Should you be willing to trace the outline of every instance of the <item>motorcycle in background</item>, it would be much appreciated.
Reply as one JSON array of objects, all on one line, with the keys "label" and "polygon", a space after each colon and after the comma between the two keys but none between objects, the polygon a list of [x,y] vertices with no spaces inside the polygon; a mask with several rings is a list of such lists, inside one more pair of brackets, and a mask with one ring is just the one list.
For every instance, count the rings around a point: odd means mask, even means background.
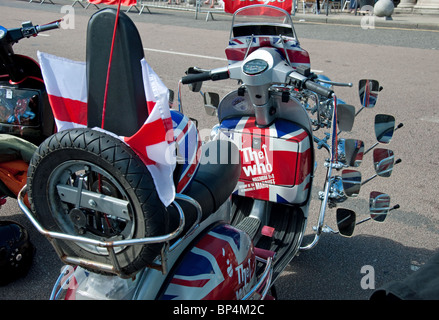
[{"label": "motorcycle in background", "polygon": [[[392,208],[388,194],[373,191],[370,196],[370,218],[357,222],[355,211],[337,208],[337,231],[324,224],[326,210],[358,195],[361,186],[378,176],[389,177],[395,163],[393,151],[376,146],[389,142],[395,130],[394,116],[380,115],[376,117],[377,144],[365,151],[361,140],[339,138],[341,134],[352,129],[354,119],[362,109],[374,107],[381,86],[374,80],[360,80],[361,107],[358,112],[335,96],[333,87],[341,84],[311,73],[308,53],[300,47],[290,15],[282,9],[266,5],[254,5],[237,10],[234,15],[227,54],[230,65],[212,70],[191,67],[180,83],[191,84],[192,91],[200,91],[202,80],[238,79],[239,87],[220,100],[216,93],[203,93],[207,111],[218,116],[218,124],[212,129],[211,140],[202,144],[193,122],[179,110],[172,110],[173,131],[177,149],[177,161],[173,177],[177,193],[171,205],[165,207],[158,199],[151,177],[136,153],[118,138],[104,130],[85,128],[62,131],[45,140],[32,158],[27,184],[18,195],[19,206],[36,228],[50,240],[59,256],[67,265],[60,275],[52,293],[51,299],[269,299],[269,292],[279,275],[299,251],[313,249],[324,231],[351,236],[356,225],[369,220],[383,221]],[[144,56],[136,27],[125,14],[119,13],[119,50],[114,61],[117,77],[128,77],[128,83],[143,82],[134,67]],[[102,9],[91,17],[87,37],[87,68],[95,68],[87,76],[105,75],[106,67],[92,63],[102,54],[107,54],[110,48],[104,45],[112,36],[116,12],[112,9]],[[318,194],[321,204],[313,242],[302,244],[308,220],[314,177],[316,151],[324,148],[329,153],[324,165],[327,169],[323,190]],[[376,175],[363,181],[357,168],[365,155],[372,150]],[[144,103],[128,103],[123,112],[135,115],[144,115]],[[109,126],[133,129],[138,122],[137,118],[121,123],[115,115]],[[30,209],[22,200],[30,192]],[[98,98],[93,89],[88,97]],[[120,105],[115,104],[112,109],[120,112]],[[318,138],[319,130],[326,131]]]},{"label": "motorcycle in background", "polygon": [[58,21],[47,24],[34,26],[31,22],[23,22],[22,27],[7,29],[0,25],[0,152],[0,195],[2,199],[2,205],[6,201],[6,197],[16,197],[18,193],[26,183],[26,177],[28,164],[39,143],[49,136],[54,133],[54,122],[52,112],[50,108],[40,67],[36,61],[29,57],[15,53],[12,46],[25,38],[34,37],[43,32],[60,27]]},{"label": "motorcycle in background", "polygon": [[[40,68],[37,62],[28,57],[14,53],[12,46],[23,39],[36,36],[41,32],[51,30],[59,27],[59,22],[53,22],[48,24],[35,26],[30,22],[24,22],[20,28],[7,29],[0,25],[0,207],[5,204],[8,197],[15,198],[26,183],[28,165],[37,147],[36,145],[53,133],[54,127],[53,118],[48,101]],[[27,230],[17,222],[2,220],[0,224],[0,285],[4,285],[26,274],[31,266],[34,254],[34,247],[30,240]],[[29,204],[26,198],[25,203]]]}]

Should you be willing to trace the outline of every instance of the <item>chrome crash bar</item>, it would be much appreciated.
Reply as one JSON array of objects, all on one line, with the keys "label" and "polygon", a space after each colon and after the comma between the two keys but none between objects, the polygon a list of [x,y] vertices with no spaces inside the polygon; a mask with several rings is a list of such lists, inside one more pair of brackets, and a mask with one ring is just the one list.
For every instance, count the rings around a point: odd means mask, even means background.
[{"label": "chrome crash bar", "polygon": [[272,262],[273,258],[269,256],[266,260],[258,257],[256,257],[258,261],[262,262],[266,264],[264,271],[260,277],[258,281],[241,300],[264,300],[267,294],[272,282],[272,277],[273,273]]},{"label": "chrome crash bar", "polygon": [[[119,265],[114,249],[116,247],[169,242],[179,236],[183,230],[185,223],[185,219],[183,211],[179,204],[175,200],[173,203],[179,213],[180,221],[178,228],[172,232],[161,236],[111,241],[101,241],[85,237],[72,235],[64,233],[47,230],[39,223],[24,202],[24,198],[27,192],[27,184],[20,191],[17,197],[19,207],[31,222],[36,229],[42,234],[47,237],[55,249],[61,260],[67,264],[77,265],[90,268],[109,273],[115,274],[121,277],[131,277],[128,275],[124,274]],[[57,244],[56,239],[83,243],[107,249],[112,262],[112,264],[107,264],[77,257],[67,256],[60,246]],[[193,202],[192,199],[183,195],[177,194],[175,198],[185,201]],[[163,256],[163,249],[162,252],[162,265],[166,261]],[[166,270],[166,266],[162,266],[162,271]]]}]

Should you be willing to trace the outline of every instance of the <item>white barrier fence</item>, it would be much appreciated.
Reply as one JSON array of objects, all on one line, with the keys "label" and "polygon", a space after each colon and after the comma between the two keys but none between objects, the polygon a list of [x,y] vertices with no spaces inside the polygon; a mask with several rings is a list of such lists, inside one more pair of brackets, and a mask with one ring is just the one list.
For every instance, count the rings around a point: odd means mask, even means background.
[{"label": "white barrier fence", "polygon": [[[206,14],[206,22],[210,19],[214,20],[213,13],[225,13],[223,0],[143,0],[138,0],[136,4],[127,8],[126,12],[134,11],[140,14],[144,12],[152,13],[148,8],[159,8],[189,11],[194,12],[196,20],[200,14]],[[293,0],[292,10],[291,15],[294,16],[297,11],[305,13],[309,10],[312,12],[316,12],[316,0]],[[324,10],[325,7],[336,8],[342,11],[344,11],[349,0],[319,0],[321,3],[320,8]],[[99,9],[102,5],[93,4],[86,0],[72,0],[72,6],[78,5],[87,10],[91,5],[97,9]],[[29,2],[49,3],[54,4],[51,0],[30,0]]]},{"label": "white barrier fence", "polygon": [[[137,4],[129,7],[125,12],[136,12],[140,14],[144,12],[152,13],[148,8],[163,8],[168,9],[190,11],[195,13],[195,19],[197,19],[200,13],[206,13],[206,21],[211,18],[213,21],[213,13],[224,13],[224,2],[221,0],[207,0],[207,4],[204,0],[142,0],[137,2]],[[84,0],[76,0],[72,2],[72,6],[78,5],[87,10],[91,6],[93,6],[98,9],[99,9],[101,5],[92,4],[88,1]],[[44,3],[46,1],[53,3],[51,0],[41,0],[40,3]],[[31,3],[34,0],[30,0]],[[214,5],[212,7],[212,1]]]}]

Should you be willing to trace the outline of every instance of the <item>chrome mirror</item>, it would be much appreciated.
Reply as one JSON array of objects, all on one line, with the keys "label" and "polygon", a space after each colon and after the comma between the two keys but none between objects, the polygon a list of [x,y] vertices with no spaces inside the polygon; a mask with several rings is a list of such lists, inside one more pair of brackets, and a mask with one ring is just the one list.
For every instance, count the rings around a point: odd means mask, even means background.
[{"label": "chrome mirror", "polygon": [[355,107],[351,105],[345,104],[338,104],[337,107],[337,124],[340,131],[349,132],[351,131],[354,123],[355,115]]},{"label": "chrome mirror", "polygon": [[339,208],[338,208],[336,212],[336,216],[337,226],[340,234],[344,236],[348,237],[352,236],[353,233],[355,228],[356,222],[356,216],[355,212],[349,209]]},{"label": "chrome mirror", "polygon": [[360,100],[362,107],[370,108],[374,107],[377,101],[379,90],[380,92],[383,88],[379,86],[379,82],[376,80],[363,79],[359,81],[359,94]]},{"label": "chrome mirror", "polygon": [[377,142],[364,152],[364,155],[373,149],[381,143],[386,144],[390,143],[391,139],[393,138],[394,132],[403,127],[403,123],[399,123],[395,128],[395,119],[393,116],[384,114],[379,114],[375,116],[375,133]]},{"label": "chrome mirror", "polygon": [[394,116],[390,115],[382,114],[377,114],[375,117],[375,132],[377,141],[384,144],[388,144],[392,138],[395,130],[395,120]]},{"label": "chrome mirror", "polygon": [[375,191],[370,192],[369,204],[370,214],[372,219],[378,222],[383,222],[385,219],[388,213],[392,208],[390,208],[390,195]]},{"label": "chrome mirror", "polygon": [[342,177],[344,193],[349,197],[357,197],[360,191],[361,185],[361,174],[360,172],[355,170],[345,169],[342,173]]},{"label": "chrome mirror", "polygon": [[359,167],[362,162],[364,151],[364,145],[363,141],[354,139],[339,139],[338,144],[338,160],[349,166],[354,167]]},{"label": "chrome mirror", "polygon": [[203,95],[204,100],[204,104],[205,110],[208,115],[214,116],[216,115],[219,104],[219,96],[217,93],[211,92],[205,92]]},{"label": "chrome mirror", "polygon": [[390,177],[390,176],[392,172],[395,161],[394,160],[394,154],[392,150],[381,148],[376,148],[378,149],[374,149],[373,155],[374,167],[377,175],[383,177]]}]

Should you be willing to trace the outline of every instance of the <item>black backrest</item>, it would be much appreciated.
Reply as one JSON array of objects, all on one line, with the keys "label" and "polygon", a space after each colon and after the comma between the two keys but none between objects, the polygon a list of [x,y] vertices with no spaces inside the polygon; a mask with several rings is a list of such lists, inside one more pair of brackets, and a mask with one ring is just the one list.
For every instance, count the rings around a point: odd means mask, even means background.
[{"label": "black backrest", "polygon": [[[104,129],[121,136],[131,136],[141,127],[148,115],[142,77],[142,72],[140,62],[144,56],[144,52],[139,33],[131,19],[124,13],[120,11],[112,60],[105,116]],[[105,8],[94,14],[89,20],[87,32],[86,55],[88,90],[88,127],[101,127],[105,88],[112,39],[117,10],[110,8]]]}]

